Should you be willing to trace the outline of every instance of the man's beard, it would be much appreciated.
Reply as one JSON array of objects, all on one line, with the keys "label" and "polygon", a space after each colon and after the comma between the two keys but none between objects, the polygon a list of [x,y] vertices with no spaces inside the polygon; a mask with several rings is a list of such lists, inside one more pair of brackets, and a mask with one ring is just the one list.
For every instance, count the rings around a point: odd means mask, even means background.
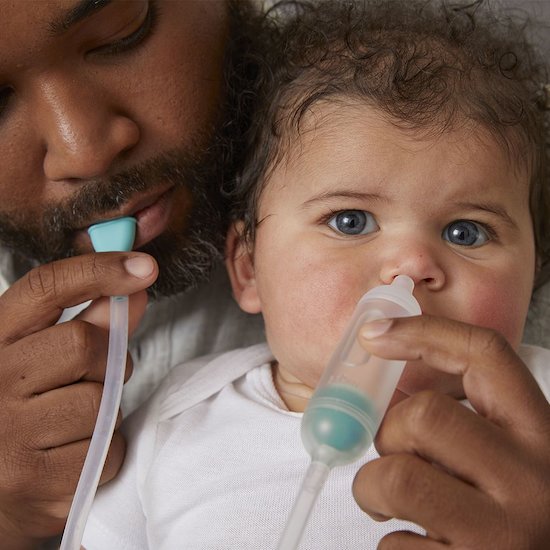
[{"label": "man's beard", "polygon": [[191,196],[191,204],[187,212],[188,220],[181,235],[168,230],[139,250],[149,253],[158,260],[160,271],[159,276],[149,293],[156,295],[170,295],[193,286],[206,279],[222,256],[226,225],[223,218],[223,201],[218,186],[220,174],[219,157],[213,144],[194,156],[187,151],[175,150],[158,156],[113,177],[86,182],[70,200],[46,209],[40,219],[22,214],[0,214],[0,242],[23,257],[43,263],[77,254],[71,245],[76,232],[92,222],[104,219],[104,214],[115,210],[144,191],[171,183],[176,189],[185,187]]}]

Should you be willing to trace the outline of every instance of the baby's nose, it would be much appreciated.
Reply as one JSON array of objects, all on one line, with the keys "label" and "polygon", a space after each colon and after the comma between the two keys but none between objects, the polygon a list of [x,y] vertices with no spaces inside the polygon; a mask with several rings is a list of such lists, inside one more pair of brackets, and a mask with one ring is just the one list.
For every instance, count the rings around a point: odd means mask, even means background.
[{"label": "baby's nose", "polygon": [[380,271],[380,279],[384,284],[389,284],[399,275],[407,275],[414,281],[415,287],[422,285],[427,287],[432,290],[439,290],[444,286],[446,277],[441,261],[435,248],[418,240],[408,240],[400,243],[386,254],[383,259]]}]

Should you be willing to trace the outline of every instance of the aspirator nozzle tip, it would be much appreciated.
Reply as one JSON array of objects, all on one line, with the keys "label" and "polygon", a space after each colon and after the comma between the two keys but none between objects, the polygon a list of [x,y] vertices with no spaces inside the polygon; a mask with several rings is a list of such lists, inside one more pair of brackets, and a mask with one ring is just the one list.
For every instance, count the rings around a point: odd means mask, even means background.
[{"label": "aspirator nozzle tip", "polygon": [[394,279],[391,284],[404,289],[411,293],[414,288],[414,282],[409,276],[405,275],[397,275]]},{"label": "aspirator nozzle tip", "polygon": [[98,223],[93,225],[88,228],[88,233],[91,239],[95,252],[128,251],[132,249],[134,242],[137,222],[135,218],[131,217],[123,217]]}]

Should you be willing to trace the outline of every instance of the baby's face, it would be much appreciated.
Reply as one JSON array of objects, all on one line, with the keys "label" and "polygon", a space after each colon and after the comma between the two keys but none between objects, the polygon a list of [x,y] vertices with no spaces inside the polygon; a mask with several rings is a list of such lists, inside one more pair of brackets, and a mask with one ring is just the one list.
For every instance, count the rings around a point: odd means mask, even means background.
[{"label": "baby's face", "polygon": [[[415,282],[414,294],[424,313],[454,319],[499,330],[515,348],[519,345],[531,294],[535,265],[534,237],[529,209],[528,174],[513,169],[500,147],[484,132],[465,128],[428,139],[419,132],[405,132],[385,121],[374,108],[364,105],[318,106],[308,119],[306,128],[288,160],[275,169],[261,198],[253,260],[254,277],[252,284],[265,320],[268,340],[281,370],[314,388],[360,296],[374,286],[392,281],[397,274],[408,274]],[[398,388],[407,395],[429,387],[460,397],[461,382],[417,363],[407,366]]]}]

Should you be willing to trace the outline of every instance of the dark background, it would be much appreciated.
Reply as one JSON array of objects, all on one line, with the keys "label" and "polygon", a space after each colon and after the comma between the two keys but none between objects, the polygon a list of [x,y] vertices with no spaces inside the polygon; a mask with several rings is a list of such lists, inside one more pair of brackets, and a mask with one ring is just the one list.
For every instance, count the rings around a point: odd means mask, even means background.
[{"label": "dark background", "polygon": [[528,13],[530,18],[533,22],[533,40],[545,54],[550,62],[550,0],[500,0],[500,4],[508,8],[510,8]]}]

